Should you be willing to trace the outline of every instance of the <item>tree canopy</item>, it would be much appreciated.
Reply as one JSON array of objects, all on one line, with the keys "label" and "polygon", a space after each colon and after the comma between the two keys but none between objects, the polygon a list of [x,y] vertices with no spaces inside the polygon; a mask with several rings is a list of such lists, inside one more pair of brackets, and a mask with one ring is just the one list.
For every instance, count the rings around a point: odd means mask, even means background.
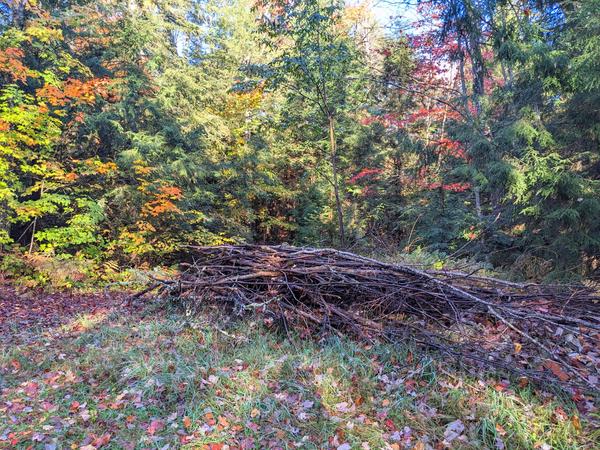
[{"label": "tree canopy", "polygon": [[444,257],[468,257],[513,270],[515,277],[541,279],[594,277],[600,257],[600,28],[599,1],[462,0],[422,2],[397,9],[395,19],[386,28],[376,17],[370,3],[335,0],[63,0],[15,0],[0,2],[0,243],[4,252],[131,265],[163,263],[187,244],[215,244],[227,242],[288,243],[405,252],[425,251]]}]

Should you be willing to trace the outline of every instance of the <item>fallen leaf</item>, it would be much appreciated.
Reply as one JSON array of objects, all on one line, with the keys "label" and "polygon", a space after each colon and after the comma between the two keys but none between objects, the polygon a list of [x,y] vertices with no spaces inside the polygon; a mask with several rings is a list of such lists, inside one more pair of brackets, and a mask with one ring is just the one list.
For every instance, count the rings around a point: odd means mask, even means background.
[{"label": "fallen leaf", "polygon": [[445,441],[449,443],[460,436],[464,432],[465,427],[461,420],[458,419],[449,423],[446,427],[444,434]]},{"label": "fallen leaf", "polygon": [[110,442],[111,438],[111,434],[107,433],[106,433],[101,436],[93,441],[92,444],[97,448],[106,445]]},{"label": "fallen leaf", "polygon": [[385,423],[386,427],[391,431],[395,431],[396,430],[396,426],[392,420],[390,419],[386,419],[384,423]]},{"label": "fallen leaf", "polygon": [[190,428],[192,423],[191,419],[187,416],[186,415],[183,419],[183,424],[186,429],[188,429]]},{"label": "fallen leaf", "polygon": [[581,423],[579,417],[580,416],[574,415],[571,420],[572,423],[574,427],[577,431],[581,431],[582,427],[581,428]]},{"label": "fallen leaf", "polygon": [[556,417],[559,422],[563,422],[567,420],[568,416],[567,414],[562,407],[558,406],[560,407],[556,407],[554,412]]},{"label": "fallen leaf", "polygon": [[204,415],[204,418],[209,426],[213,426],[217,423],[215,419],[214,418],[214,414],[213,416],[212,412],[209,412]]},{"label": "fallen leaf", "polygon": [[224,428],[228,428],[230,424],[229,423],[227,419],[223,416],[219,416],[218,419],[218,423]]},{"label": "fallen leaf", "polygon": [[38,383],[34,382],[29,382],[25,385],[24,390],[25,392],[28,396],[32,397],[37,395],[39,388],[39,387]]},{"label": "fallen leaf", "polygon": [[156,419],[152,420],[148,428],[147,429],[147,433],[151,435],[153,435],[157,432],[161,431],[164,427],[164,422],[160,420]]},{"label": "fallen leaf", "polygon": [[560,365],[560,364],[555,361],[549,359],[544,362],[544,366],[548,369],[560,380],[564,382],[565,381],[569,381],[570,377],[564,370]]},{"label": "fallen leaf", "polygon": [[514,345],[514,349],[515,353],[519,354],[521,352],[522,348],[522,344],[517,342],[515,342]]},{"label": "fallen leaf", "polygon": [[251,417],[254,418],[260,415],[260,411],[256,408],[252,409],[252,410],[250,414]]}]

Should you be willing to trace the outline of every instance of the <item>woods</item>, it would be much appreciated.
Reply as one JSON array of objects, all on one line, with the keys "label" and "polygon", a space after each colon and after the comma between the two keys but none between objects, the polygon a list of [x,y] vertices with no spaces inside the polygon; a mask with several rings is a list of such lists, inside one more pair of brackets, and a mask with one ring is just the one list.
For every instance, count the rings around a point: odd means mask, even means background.
[{"label": "woods", "polygon": [[599,447],[600,305],[600,0],[0,0],[0,449],[282,449],[393,450],[492,449],[577,450]]},{"label": "woods", "polygon": [[451,1],[389,6],[393,21],[382,25],[369,3],[157,0],[149,2],[81,2],[3,1],[0,66],[2,85],[0,126],[2,247],[5,254],[33,254],[74,261],[97,270],[105,263],[122,267],[163,264],[183,245],[245,242],[335,246],[369,252],[384,245],[386,252],[427,252],[442,261],[449,256],[476,260],[525,280],[574,280],[595,277],[599,250],[598,153],[598,25],[596,1],[569,2]]}]

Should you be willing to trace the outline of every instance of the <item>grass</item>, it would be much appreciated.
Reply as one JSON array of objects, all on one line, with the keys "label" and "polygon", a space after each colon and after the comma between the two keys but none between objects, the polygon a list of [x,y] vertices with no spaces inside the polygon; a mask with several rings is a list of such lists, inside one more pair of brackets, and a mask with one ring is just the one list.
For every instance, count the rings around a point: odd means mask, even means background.
[{"label": "grass", "polygon": [[[109,313],[99,316],[80,316],[68,325],[52,330],[27,330],[17,343],[0,347],[0,448],[166,449],[171,448],[287,448],[428,449],[432,448],[481,449],[592,449],[599,436],[586,418],[580,416],[570,399],[516,386],[500,387],[491,375],[472,377],[454,368],[450,361],[406,347],[361,344],[348,339],[329,337],[320,342],[297,338],[289,339],[252,320],[220,325],[206,318],[190,326],[177,312],[151,308],[140,314]],[[448,431],[458,420],[465,430],[449,442]]]}]

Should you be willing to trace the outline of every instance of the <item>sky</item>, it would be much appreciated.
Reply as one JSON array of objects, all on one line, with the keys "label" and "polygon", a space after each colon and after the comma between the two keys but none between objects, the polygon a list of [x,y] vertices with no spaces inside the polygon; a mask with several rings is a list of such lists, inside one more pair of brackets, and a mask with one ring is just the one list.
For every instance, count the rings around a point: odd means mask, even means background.
[{"label": "sky", "polygon": [[405,21],[410,22],[417,19],[416,7],[404,5],[400,0],[372,0],[372,8],[375,16],[381,25],[384,27],[390,26],[396,18],[403,18]]}]

